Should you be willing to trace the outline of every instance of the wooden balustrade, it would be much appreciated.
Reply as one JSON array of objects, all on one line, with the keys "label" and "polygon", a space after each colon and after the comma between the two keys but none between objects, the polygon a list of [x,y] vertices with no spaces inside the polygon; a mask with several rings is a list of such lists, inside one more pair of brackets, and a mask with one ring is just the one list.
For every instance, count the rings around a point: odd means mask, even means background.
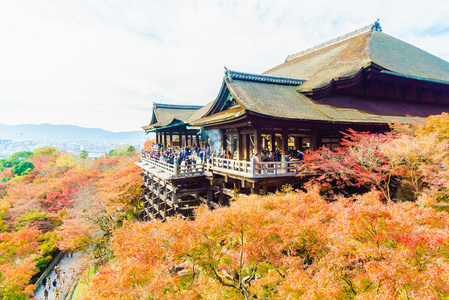
[{"label": "wooden balustrade", "polygon": [[184,165],[170,164],[148,156],[142,156],[142,161],[162,171],[170,174],[175,177],[182,177],[196,175],[202,175],[206,171],[219,171],[225,173],[251,178],[279,177],[284,176],[296,176],[298,173],[297,168],[297,164],[302,163],[299,161],[277,162],[261,162],[255,163],[247,161],[241,161],[237,160],[212,157],[205,162],[205,164],[196,164]]},{"label": "wooden balustrade", "polygon": [[175,173],[175,169],[173,165],[162,161],[160,161],[154,158],[150,158],[142,156],[140,160],[150,165],[151,166],[156,168],[160,170],[174,175]]},{"label": "wooden balustrade", "polygon": [[207,165],[207,170],[214,170],[245,177],[257,178],[260,177],[268,177],[291,176],[297,176],[297,170],[296,166],[301,161],[277,162],[261,162],[255,163],[251,162],[220,158],[213,157],[208,160]]}]

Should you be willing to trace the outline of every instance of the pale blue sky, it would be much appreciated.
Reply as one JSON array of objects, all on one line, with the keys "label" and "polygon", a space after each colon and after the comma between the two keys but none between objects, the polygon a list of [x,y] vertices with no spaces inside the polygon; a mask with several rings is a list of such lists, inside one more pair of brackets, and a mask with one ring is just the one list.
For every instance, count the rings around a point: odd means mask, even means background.
[{"label": "pale blue sky", "polygon": [[363,1],[319,1],[280,0],[274,1],[255,0],[225,1],[206,0],[200,1],[178,0],[151,1],[135,0],[112,1],[90,0],[0,0],[0,123],[12,124],[33,123],[72,124],[87,127],[97,127],[115,131],[138,130],[150,121],[152,102],[202,105],[214,99],[219,91],[225,65],[230,69],[247,72],[260,73],[283,62],[286,56],[372,23],[379,17],[384,32],[449,61],[449,1],[395,1],[391,0]]}]

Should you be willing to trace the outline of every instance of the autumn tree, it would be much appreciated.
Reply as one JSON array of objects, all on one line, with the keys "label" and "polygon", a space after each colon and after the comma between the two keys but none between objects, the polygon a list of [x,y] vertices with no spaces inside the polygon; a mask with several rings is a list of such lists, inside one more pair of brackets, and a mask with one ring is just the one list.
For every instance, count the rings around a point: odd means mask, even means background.
[{"label": "autumn tree", "polygon": [[141,183],[140,170],[134,163],[136,157],[101,158],[95,162],[95,166],[103,172],[94,183],[85,186],[77,191],[74,197],[76,200],[68,211],[67,217],[58,231],[58,236],[63,239],[57,243],[61,249],[73,251],[84,251],[90,255],[93,263],[101,264],[110,258],[110,239],[114,230],[120,227],[124,220],[130,220],[138,217],[142,208],[140,201],[141,191]]},{"label": "autumn tree", "polygon": [[23,229],[17,232],[0,232],[0,299],[27,299],[33,292],[34,286],[29,284],[29,281],[36,271],[36,263],[34,259],[38,249],[37,239],[39,235],[39,231],[32,229]]},{"label": "autumn tree", "polygon": [[165,222],[156,221],[128,223],[114,233],[113,251],[116,258],[106,267],[101,267],[93,281],[87,299],[127,298],[140,299],[156,298],[161,299],[340,299],[393,299],[397,297],[415,299],[443,299],[449,295],[448,267],[449,259],[446,253],[449,236],[447,232],[448,216],[446,212],[438,212],[424,202],[396,204],[392,202],[384,203],[379,192],[371,192],[357,198],[343,198],[331,205],[320,196],[318,189],[305,192],[261,196],[242,197],[229,206],[211,211],[202,207],[196,214],[195,220],[173,218]]}]

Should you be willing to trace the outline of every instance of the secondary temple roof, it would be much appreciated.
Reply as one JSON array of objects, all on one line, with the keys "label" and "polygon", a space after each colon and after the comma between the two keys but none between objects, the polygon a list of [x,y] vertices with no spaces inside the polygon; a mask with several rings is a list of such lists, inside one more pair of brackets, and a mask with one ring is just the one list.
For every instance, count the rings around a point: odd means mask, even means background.
[{"label": "secondary temple roof", "polygon": [[174,105],[157,103],[153,103],[153,111],[152,118],[150,124],[142,127],[146,131],[148,131],[160,127],[164,127],[170,125],[172,125],[177,122],[181,122],[185,121],[193,114],[198,110],[202,108],[202,106],[184,105]]}]

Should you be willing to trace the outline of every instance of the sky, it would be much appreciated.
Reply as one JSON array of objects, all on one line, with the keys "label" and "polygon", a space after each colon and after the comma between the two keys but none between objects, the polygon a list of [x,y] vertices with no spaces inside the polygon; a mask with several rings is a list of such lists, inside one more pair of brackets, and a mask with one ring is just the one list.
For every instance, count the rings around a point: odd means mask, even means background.
[{"label": "sky", "polygon": [[170,104],[203,105],[215,99],[221,86],[225,66],[232,70],[251,73],[261,73],[284,62],[287,56],[368,25],[379,19],[384,32],[449,61],[449,1],[381,0],[372,1],[326,0],[305,1],[299,0],[221,0],[158,0],[0,0],[0,123],[11,125],[22,124],[67,124],[104,129],[117,132],[139,130],[150,122],[153,102]]}]

